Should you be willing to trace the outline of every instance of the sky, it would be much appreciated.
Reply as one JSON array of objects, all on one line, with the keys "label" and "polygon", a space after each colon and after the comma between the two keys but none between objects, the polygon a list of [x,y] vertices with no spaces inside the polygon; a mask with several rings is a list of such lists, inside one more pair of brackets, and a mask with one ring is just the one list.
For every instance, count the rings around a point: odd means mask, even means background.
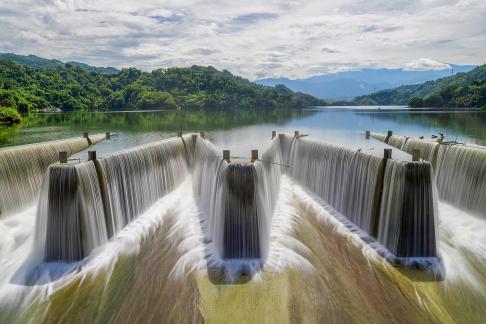
[{"label": "sky", "polygon": [[73,60],[99,66],[113,66],[119,68],[134,66],[143,70],[181,66],[202,65],[225,69],[252,80],[270,77],[282,77],[297,78],[369,67],[403,68],[415,70],[448,68],[446,63],[463,64],[483,64],[486,59],[486,0],[328,0],[290,1],[216,0],[209,1],[187,0],[169,1],[87,0],[73,1],[53,0],[0,0],[0,52],[13,52],[19,54],[30,54],[67,61]]}]

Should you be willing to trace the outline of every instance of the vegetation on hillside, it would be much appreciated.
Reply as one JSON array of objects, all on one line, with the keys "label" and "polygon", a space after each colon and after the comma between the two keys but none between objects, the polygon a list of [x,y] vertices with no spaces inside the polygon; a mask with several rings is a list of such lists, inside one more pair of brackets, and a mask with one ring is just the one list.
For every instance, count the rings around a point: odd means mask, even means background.
[{"label": "vegetation on hillside", "polygon": [[359,105],[406,105],[410,104],[413,107],[419,107],[423,106],[434,107],[483,107],[486,105],[486,97],[484,91],[486,76],[486,65],[482,65],[469,72],[462,73],[417,85],[413,85],[403,86],[393,89],[379,91],[371,95],[356,97],[352,103]]},{"label": "vegetation on hillside", "polygon": [[0,125],[11,126],[20,123],[22,119],[19,113],[16,109],[3,107],[0,106]]},{"label": "vegetation on hillside", "polygon": [[12,53],[0,53],[0,58],[12,61],[20,65],[27,66],[27,67],[45,69],[49,68],[62,67],[66,65],[72,65],[80,67],[88,71],[93,71],[102,73],[115,74],[119,72],[119,70],[115,68],[111,67],[101,67],[91,66],[87,64],[71,61],[64,63],[58,60],[52,59],[48,59],[40,57],[33,55],[19,55]]},{"label": "vegetation on hillside", "polygon": [[40,111],[44,109],[59,108],[63,111],[102,111],[125,110],[174,109],[191,110],[205,109],[220,110],[231,110],[257,108],[299,108],[307,106],[323,104],[322,100],[300,93],[295,93],[283,86],[269,87],[261,86],[239,77],[233,76],[229,71],[219,71],[211,67],[201,67],[158,69],[151,72],[143,72],[134,68],[123,69],[117,74],[109,74],[90,71],[69,64],[52,68],[40,69],[23,66],[8,60],[0,60],[0,105],[18,110],[23,113]]},{"label": "vegetation on hillside", "polygon": [[469,84],[461,86],[455,84],[451,84],[430,95],[423,98],[414,96],[410,100],[408,104],[411,107],[443,107],[476,108],[481,108],[486,109],[486,80],[478,80]]}]

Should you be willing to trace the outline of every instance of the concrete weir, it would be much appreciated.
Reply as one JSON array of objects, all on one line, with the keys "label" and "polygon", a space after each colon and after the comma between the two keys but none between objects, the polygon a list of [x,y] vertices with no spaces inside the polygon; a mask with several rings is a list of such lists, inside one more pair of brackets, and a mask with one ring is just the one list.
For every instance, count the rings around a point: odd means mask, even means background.
[{"label": "concrete weir", "polygon": [[[431,163],[424,161],[399,161],[392,158],[390,149],[385,149],[383,156],[372,155],[359,150],[355,151],[342,147],[300,137],[293,137],[282,135],[283,150],[288,152],[289,175],[331,206],[343,216],[340,220],[351,229],[357,233],[391,263],[430,270],[435,278],[439,279],[443,276],[440,261],[437,256],[435,231],[436,221],[436,214]],[[383,137],[385,138],[392,136],[391,132]]]},{"label": "concrete weir", "polygon": [[[478,147],[470,147],[453,142],[446,142],[442,139],[434,140],[426,140],[422,138],[414,138],[403,136],[392,136],[387,143],[412,155],[413,160],[421,159],[430,162],[435,173],[435,179],[440,199],[444,200],[457,207],[464,208],[473,213],[481,217],[486,218],[486,149]],[[371,132],[371,137],[383,141],[384,134],[376,133]]]},{"label": "concrete weir", "polygon": [[230,150],[221,151],[201,135],[177,133],[177,137],[145,145],[103,157],[97,157],[94,151],[89,153],[90,161],[72,164],[56,164],[50,167],[45,184],[45,193],[41,202],[38,229],[41,233],[37,235],[45,246],[45,261],[74,261],[84,259],[93,248],[102,244],[191,174],[194,194],[201,207],[201,222],[206,241],[211,247],[213,261],[250,259],[264,261],[268,254],[271,223],[280,185],[280,176],[283,171],[341,214],[340,220],[392,263],[427,269],[438,266],[435,231],[435,202],[433,192],[431,163],[424,161],[403,162],[392,159],[391,150],[385,150],[384,156],[377,156],[312,140],[296,131],[294,136],[272,133],[271,145],[260,158],[257,150],[251,151],[251,158],[243,162],[232,159]]},{"label": "concrete weir", "polygon": [[33,204],[40,191],[43,179],[46,171],[49,166],[59,160],[59,152],[64,152],[62,158],[67,161],[68,157],[87,148],[91,145],[105,139],[105,134],[99,134],[89,135],[86,133],[82,136],[60,140],[43,142],[0,149],[0,219]]}]

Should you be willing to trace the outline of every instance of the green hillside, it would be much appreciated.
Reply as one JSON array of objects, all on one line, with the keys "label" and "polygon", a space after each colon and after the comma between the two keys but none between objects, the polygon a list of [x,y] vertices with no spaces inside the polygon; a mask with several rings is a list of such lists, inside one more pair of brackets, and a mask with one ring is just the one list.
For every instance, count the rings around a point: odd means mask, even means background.
[{"label": "green hillside", "polygon": [[0,107],[12,108],[23,113],[53,108],[58,108],[64,111],[102,111],[121,110],[178,109],[188,110],[209,109],[229,110],[257,108],[299,108],[315,105],[323,105],[323,101],[302,93],[295,93],[283,86],[269,87],[258,85],[245,79],[233,75],[227,71],[219,71],[211,67],[194,66],[189,68],[158,69],[151,72],[143,72],[134,68],[123,69],[117,74],[109,74],[90,71],[74,65],[66,65],[47,68],[32,68],[20,65],[10,60],[0,59]]},{"label": "green hillside", "polygon": [[409,85],[387,90],[379,91],[370,95],[357,97],[353,100],[353,104],[364,105],[410,105],[416,107],[424,106],[433,107],[483,107],[486,103],[485,83],[486,77],[486,65],[482,65],[466,73],[462,73],[417,85]]},{"label": "green hillside", "polygon": [[0,58],[1,58],[13,61],[21,65],[33,68],[39,68],[43,69],[57,67],[61,67],[67,65],[72,65],[77,66],[89,71],[93,71],[102,73],[115,74],[119,72],[119,70],[115,68],[111,67],[101,67],[91,66],[87,64],[71,61],[64,63],[58,60],[52,59],[47,59],[33,55],[19,55],[11,53],[0,53]]}]

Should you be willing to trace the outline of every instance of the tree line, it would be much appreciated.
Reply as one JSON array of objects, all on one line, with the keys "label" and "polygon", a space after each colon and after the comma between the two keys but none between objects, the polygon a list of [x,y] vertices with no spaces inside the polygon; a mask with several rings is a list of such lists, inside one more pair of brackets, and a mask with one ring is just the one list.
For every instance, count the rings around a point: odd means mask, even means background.
[{"label": "tree line", "polygon": [[322,100],[306,94],[294,92],[282,85],[274,87],[261,86],[240,77],[235,76],[225,70],[219,71],[212,67],[193,66],[188,68],[157,69],[150,72],[144,72],[134,68],[126,68],[115,74],[110,74],[87,70],[77,65],[68,64],[44,69],[22,66],[12,61],[0,59],[0,106],[24,113],[42,111],[48,109],[57,108],[63,111],[98,111],[163,109],[172,110],[225,110],[277,108],[297,108],[325,104]]}]

